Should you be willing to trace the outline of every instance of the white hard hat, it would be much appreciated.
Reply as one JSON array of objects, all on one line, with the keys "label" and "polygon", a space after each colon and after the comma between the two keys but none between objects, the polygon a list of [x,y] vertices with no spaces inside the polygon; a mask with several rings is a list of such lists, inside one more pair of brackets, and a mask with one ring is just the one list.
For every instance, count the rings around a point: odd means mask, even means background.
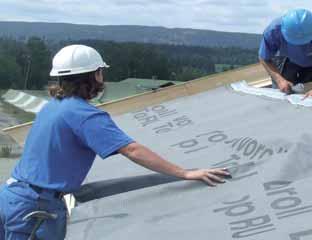
[{"label": "white hard hat", "polygon": [[95,71],[99,68],[108,68],[109,66],[103,60],[99,53],[94,49],[90,47],[83,45],[70,45],[63,48],[54,56],[52,69],[49,76],[62,76],[78,74],[90,72]]}]

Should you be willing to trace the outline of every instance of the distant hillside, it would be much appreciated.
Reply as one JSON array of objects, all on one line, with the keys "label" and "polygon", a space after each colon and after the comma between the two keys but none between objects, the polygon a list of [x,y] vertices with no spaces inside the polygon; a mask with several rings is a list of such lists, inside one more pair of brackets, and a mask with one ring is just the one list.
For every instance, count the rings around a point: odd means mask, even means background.
[{"label": "distant hillside", "polygon": [[137,42],[146,43],[167,44],[193,46],[216,47],[238,47],[251,49],[252,48],[257,48],[259,44],[261,36],[257,34],[235,33],[204,30],[186,29],[176,28],[172,29],[161,27],[131,26],[104,26],[86,25],[55,23],[44,23],[14,22],[0,22],[0,37],[10,37],[22,40],[34,36],[44,38],[49,41],[71,40],[92,39],[106,40],[120,42]]}]

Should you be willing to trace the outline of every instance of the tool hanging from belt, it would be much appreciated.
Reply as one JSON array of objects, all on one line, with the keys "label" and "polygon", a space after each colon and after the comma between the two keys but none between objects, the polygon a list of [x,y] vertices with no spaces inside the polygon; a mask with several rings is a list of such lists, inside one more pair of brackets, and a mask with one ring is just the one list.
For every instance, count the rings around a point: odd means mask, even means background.
[{"label": "tool hanging from belt", "polygon": [[58,214],[50,213],[49,213],[45,211],[35,211],[26,215],[23,219],[23,221],[28,221],[33,219],[37,220],[37,221],[33,229],[32,230],[31,234],[28,239],[29,240],[36,240],[36,233],[39,228],[44,221],[49,220],[56,220],[58,216],[56,215]]},{"label": "tool hanging from belt", "polygon": [[[36,222],[34,226],[28,239],[29,240],[36,240],[36,234],[38,230],[43,223],[48,220],[56,220],[59,216],[55,213],[51,213],[46,211],[38,210],[39,211],[34,211],[29,213],[25,216],[23,217],[23,221],[27,222],[28,221],[35,220]],[[64,195],[64,193],[58,191],[47,189],[42,188],[28,183],[23,182],[13,178],[9,178],[6,182],[8,186],[12,185],[14,183],[19,183],[19,182],[27,185],[33,190],[41,196],[41,197],[45,195],[52,197],[56,199],[61,199]]]}]

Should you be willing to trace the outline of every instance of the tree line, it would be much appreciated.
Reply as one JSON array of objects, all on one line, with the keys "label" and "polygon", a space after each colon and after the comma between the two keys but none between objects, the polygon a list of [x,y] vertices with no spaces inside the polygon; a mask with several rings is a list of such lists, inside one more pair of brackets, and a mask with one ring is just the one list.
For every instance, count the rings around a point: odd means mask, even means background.
[{"label": "tree line", "polygon": [[38,38],[31,38],[26,42],[20,42],[15,40],[9,39],[0,39],[0,88],[3,89],[13,88],[20,89],[42,89],[46,85],[48,78],[48,74],[50,67],[51,63],[51,55],[49,50],[44,41]]},{"label": "tree line", "polygon": [[7,38],[0,38],[0,89],[7,89],[11,88],[18,89],[31,89],[35,90],[43,89],[47,84],[50,79],[49,74],[51,67],[51,61],[54,54],[61,48],[69,44],[84,44],[93,47],[98,50],[105,60],[111,67],[106,72],[106,80],[115,82],[123,80],[127,78],[145,78],[149,79],[153,78],[165,80],[180,81],[186,81],[214,73],[215,71],[215,64],[228,64],[230,69],[234,66],[240,66],[255,63],[257,60],[257,49],[243,49],[234,47],[228,48],[217,48],[197,47],[166,45],[135,43],[120,43],[97,40],[69,41],[64,41],[56,43],[50,43],[36,37],[32,37],[25,41],[19,41]]}]

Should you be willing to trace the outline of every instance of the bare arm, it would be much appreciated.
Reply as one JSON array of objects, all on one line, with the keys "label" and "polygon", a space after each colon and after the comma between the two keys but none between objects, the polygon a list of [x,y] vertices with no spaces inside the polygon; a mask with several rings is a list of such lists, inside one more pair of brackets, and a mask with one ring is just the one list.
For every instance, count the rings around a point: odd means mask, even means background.
[{"label": "bare arm", "polygon": [[210,186],[214,186],[218,183],[224,183],[223,177],[231,175],[224,169],[206,169],[190,170],[186,170],[166,160],[157,154],[153,152],[148,148],[138,143],[132,143],[118,150],[120,153],[136,163],[151,170],[184,179],[189,180],[201,180],[205,182]]},{"label": "bare arm", "polygon": [[290,92],[291,87],[293,84],[282,76],[279,72],[277,68],[271,62],[260,59],[260,62],[264,67],[268,73],[276,82],[280,90],[286,93]]}]

